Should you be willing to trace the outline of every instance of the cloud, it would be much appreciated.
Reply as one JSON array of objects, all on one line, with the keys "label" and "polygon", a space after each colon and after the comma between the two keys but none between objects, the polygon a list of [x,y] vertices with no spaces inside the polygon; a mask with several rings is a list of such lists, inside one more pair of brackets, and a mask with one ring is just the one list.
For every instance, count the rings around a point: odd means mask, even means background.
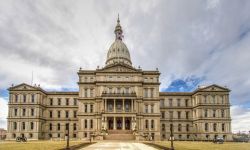
[{"label": "cloud", "polygon": [[250,132],[250,108],[246,108],[240,105],[236,105],[231,107],[232,117],[231,115],[232,119],[232,132],[236,133],[240,131],[244,131],[248,133],[249,130]]},{"label": "cloud", "polygon": [[97,0],[91,1],[69,1],[63,0],[59,1],[47,0],[34,2],[30,0],[25,0],[21,2],[10,0],[6,2],[0,2],[0,89],[7,89],[12,83],[17,84],[24,82],[31,83],[32,71],[34,75],[33,83],[41,84],[42,88],[55,90],[66,89],[77,89],[77,83],[78,78],[76,73],[80,67],[87,69],[95,69],[97,65],[104,66],[107,50],[114,40],[114,29],[118,12],[120,14],[121,24],[124,30],[124,41],[129,49],[134,67],[140,66],[144,69],[154,69],[158,67],[161,73],[161,91],[173,85],[172,90],[186,91],[197,85],[192,81],[188,83],[187,79],[193,77],[202,79],[198,84],[210,84],[215,83],[223,86],[226,85],[232,90],[230,100],[233,105],[245,105],[250,108],[250,94],[248,90],[250,86],[250,65],[249,61],[250,55],[250,16],[249,12],[250,6],[250,1],[246,0],[239,1],[229,0],[209,0],[201,1],[197,0],[183,1],[178,0],[172,1],[155,0],[135,1],[121,1],[117,0],[101,1]]},{"label": "cloud", "polygon": [[4,128],[7,129],[7,118],[6,120],[8,113],[8,104],[7,100],[4,99],[0,97],[0,107],[1,105],[0,114],[0,128]]}]

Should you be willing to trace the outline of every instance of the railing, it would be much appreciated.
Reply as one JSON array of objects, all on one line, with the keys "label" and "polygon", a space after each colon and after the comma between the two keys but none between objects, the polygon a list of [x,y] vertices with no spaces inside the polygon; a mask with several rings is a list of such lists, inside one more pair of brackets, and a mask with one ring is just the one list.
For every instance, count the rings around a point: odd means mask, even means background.
[{"label": "railing", "polygon": [[104,97],[136,97],[136,93],[109,93],[103,92],[101,96]]}]

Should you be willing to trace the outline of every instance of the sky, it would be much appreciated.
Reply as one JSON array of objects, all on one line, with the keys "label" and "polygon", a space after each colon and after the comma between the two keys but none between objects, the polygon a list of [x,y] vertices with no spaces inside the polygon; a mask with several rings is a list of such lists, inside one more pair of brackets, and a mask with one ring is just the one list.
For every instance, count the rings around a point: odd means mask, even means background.
[{"label": "sky", "polygon": [[158,67],[161,74],[161,91],[193,91],[199,85],[217,84],[222,86],[226,86],[232,90],[230,94],[232,125],[233,132],[250,130],[250,58],[250,0],[190,0],[186,1],[176,0],[142,0],[138,1],[128,0],[124,1],[116,0],[59,0],[45,0],[41,1],[25,0],[21,1],[15,0],[0,1],[0,119],[0,128],[7,128],[6,118],[8,111],[8,87],[22,83],[36,83],[46,90],[67,91],[77,91],[77,72],[80,67],[87,69],[94,69],[105,65],[106,54],[115,37],[114,30],[118,13],[120,18],[124,33],[124,40],[129,50],[134,68],[140,66],[146,70],[154,70]]}]

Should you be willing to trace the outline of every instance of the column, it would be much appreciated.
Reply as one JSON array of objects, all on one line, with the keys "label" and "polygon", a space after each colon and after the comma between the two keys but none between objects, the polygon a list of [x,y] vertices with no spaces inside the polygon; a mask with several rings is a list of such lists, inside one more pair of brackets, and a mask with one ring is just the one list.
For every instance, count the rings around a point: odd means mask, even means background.
[{"label": "column", "polygon": [[113,129],[116,130],[116,117],[114,117],[113,122]]},{"label": "column", "polygon": [[122,102],[123,102],[122,109],[123,113],[125,111],[124,107],[125,109],[124,105],[125,103],[124,102],[124,98]]},{"label": "column", "polygon": [[125,117],[122,117],[122,130],[125,130]]}]

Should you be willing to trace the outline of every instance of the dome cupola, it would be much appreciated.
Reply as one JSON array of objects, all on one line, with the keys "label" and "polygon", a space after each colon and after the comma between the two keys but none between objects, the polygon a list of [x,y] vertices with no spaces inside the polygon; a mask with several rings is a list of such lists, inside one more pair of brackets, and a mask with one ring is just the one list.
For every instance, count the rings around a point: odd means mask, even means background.
[{"label": "dome cupola", "polygon": [[107,56],[106,65],[109,65],[119,63],[128,64],[126,65],[132,66],[132,61],[131,63],[130,55],[129,51],[127,47],[123,42],[122,40],[123,38],[123,31],[121,26],[120,23],[119,15],[118,14],[117,24],[114,31],[115,35],[115,40],[110,47],[108,51]]}]

